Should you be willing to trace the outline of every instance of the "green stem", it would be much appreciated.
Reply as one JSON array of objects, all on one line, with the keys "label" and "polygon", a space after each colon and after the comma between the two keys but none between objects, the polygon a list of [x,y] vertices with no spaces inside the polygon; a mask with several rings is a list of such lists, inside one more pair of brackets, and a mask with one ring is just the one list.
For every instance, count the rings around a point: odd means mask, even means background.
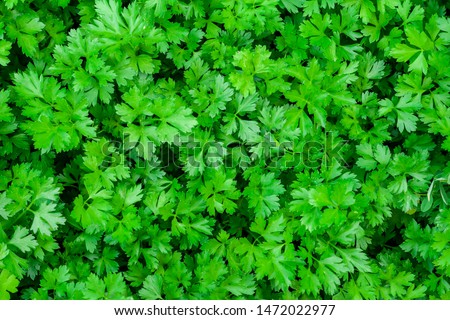
[{"label": "green stem", "polygon": [[14,217],[13,219],[9,220],[8,219],[3,227],[3,229],[6,233],[7,230],[13,226],[29,211],[33,212],[34,211],[30,210],[32,205],[33,205],[35,200],[32,200],[28,206],[19,214],[15,216]]}]

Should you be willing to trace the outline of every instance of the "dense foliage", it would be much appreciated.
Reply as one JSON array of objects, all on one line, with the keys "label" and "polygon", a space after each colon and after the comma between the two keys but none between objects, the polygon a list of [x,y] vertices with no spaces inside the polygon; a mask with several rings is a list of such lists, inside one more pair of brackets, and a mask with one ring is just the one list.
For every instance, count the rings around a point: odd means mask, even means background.
[{"label": "dense foliage", "polygon": [[2,0],[0,8],[0,299],[17,299],[450,299],[450,34],[449,1],[429,0],[77,0]]}]

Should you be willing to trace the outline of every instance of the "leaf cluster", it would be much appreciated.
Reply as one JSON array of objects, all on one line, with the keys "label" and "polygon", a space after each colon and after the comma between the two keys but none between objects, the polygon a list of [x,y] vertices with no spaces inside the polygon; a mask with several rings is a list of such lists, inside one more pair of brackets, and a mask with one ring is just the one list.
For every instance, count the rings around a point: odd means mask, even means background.
[{"label": "leaf cluster", "polygon": [[134,0],[4,0],[0,4],[0,299],[450,299],[450,63],[450,8],[447,1],[399,0]]}]

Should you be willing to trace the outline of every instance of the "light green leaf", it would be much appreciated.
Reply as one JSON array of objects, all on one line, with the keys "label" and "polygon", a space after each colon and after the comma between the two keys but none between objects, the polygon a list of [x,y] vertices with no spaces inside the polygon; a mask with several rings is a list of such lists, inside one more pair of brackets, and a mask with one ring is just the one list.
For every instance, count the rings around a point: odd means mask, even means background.
[{"label": "light green leaf", "polygon": [[47,204],[43,202],[35,212],[34,210],[34,217],[33,222],[31,226],[31,230],[35,233],[39,233],[50,236],[53,231],[57,230],[58,226],[64,224],[66,220],[60,213],[56,211],[56,204],[52,203]]},{"label": "light green leaf", "polygon": [[142,299],[153,300],[162,299],[162,288],[163,280],[161,276],[157,274],[153,275],[150,275],[146,277],[143,284],[143,288],[139,291],[139,295]]},{"label": "light green leaf", "polygon": [[10,293],[15,293],[19,290],[17,288],[20,282],[18,281],[16,277],[7,270],[3,269],[0,273],[0,300],[9,300],[10,298]]},{"label": "light green leaf", "polygon": [[12,237],[8,243],[14,246],[24,253],[32,250],[38,246],[38,242],[35,239],[33,235],[29,234],[29,231],[25,228],[18,226],[17,228],[16,226],[14,233]]}]

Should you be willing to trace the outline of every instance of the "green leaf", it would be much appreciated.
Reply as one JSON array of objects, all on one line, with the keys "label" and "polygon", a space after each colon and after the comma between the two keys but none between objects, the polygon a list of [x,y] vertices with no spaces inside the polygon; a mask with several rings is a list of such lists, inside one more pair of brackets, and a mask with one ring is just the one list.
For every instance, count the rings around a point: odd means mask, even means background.
[{"label": "green leaf", "polygon": [[250,275],[241,276],[237,275],[231,275],[220,285],[225,289],[230,292],[237,297],[245,295],[250,296],[254,294],[256,288],[254,278]]},{"label": "green leaf", "polygon": [[101,257],[100,257],[94,261],[93,266],[94,264],[96,274],[101,275],[105,273],[109,274],[112,273],[117,273],[118,269],[119,269],[119,265],[116,260],[119,255],[119,252],[109,247],[106,247],[101,254]]},{"label": "green leaf", "polygon": [[398,118],[397,119],[397,125],[401,133],[404,129],[408,132],[412,132],[416,130],[416,123],[418,119],[416,116],[408,112],[400,111],[398,111],[397,114]]},{"label": "green leaf", "polygon": [[225,211],[229,213],[234,213],[237,206],[234,201],[238,199],[241,193],[235,188],[235,181],[231,177],[227,177],[223,171],[219,170],[211,170],[211,175],[205,174],[205,180],[204,185],[199,188],[200,193],[203,195],[208,207],[208,211],[212,216],[216,211],[222,213]]},{"label": "green leaf", "polygon": [[0,194],[0,216],[4,219],[6,220],[10,217],[11,213],[5,208],[13,201],[6,196],[6,192],[4,192]]},{"label": "green leaf", "polygon": [[19,249],[22,253],[28,252],[34,249],[38,246],[38,242],[35,239],[33,235],[29,234],[29,230],[25,228],[18,226],[20,227],[15,227],[14,233],[9,242],[8,243],[13,246],[14,246]]},{"label": "green leaf", "polygon": [[154,275],[150,275],[146,277],[144,283],[143,282],[143,287],[139,292],[139,296],[143,299],[149,300],[153,300],[162,299],[162,289],[163,279],[160,275],[156,274]]},{"label": "green leaf", "polygon": [[242,96],[246,97],[256,92],[256,87],[254,83],[254,79],[252,75],[250,74],[246,74],[242,72],[236,72],[231,74],[229,79],[233,86],[237,89],[238,89]]},{"label": "green leaf", "polygon": [[450,275],[450,248],[447,249],[443,251],[438,259],[434,261],[434,263],[437,267],[442,269],[445,275],[448,276]]},{"label": "green leaf", "polygon": [[269,300],[328,299],[450,299],[450,170],[448,153],[450,149],[450,22],[447,1],[377,0],[227,0],[219,1],[131,0],[5,0],[0,3],[0,298],[29,300],[244,299]]},{"label": "green leaf", "polygon": [[280,208],[279,201],[279,196],[286,190],[283,186],[280,181],[276,180],[274,173],[270,173],[263,175],[253,175],[251,176],[249,185],[246,187],[243,194],[249,199],[249,204],[251,208],[255,208],[256,216],[268,218],[272,212],[277,210]]},{"label": "green leaf", "polygon": [[143,93],[137,87],[133,87],[131,90],[123,95],[123,99],[127,104],[122,103],[115,107],[117,113],[121,118],[121,120],[128,123],[132,123],[135,119],[141,116],[151,116],[152,114],[150,111],[151,101],[147,98],[142,98]]},{"label": "green leaf", "polygon": [[91,273],[87,279],[86,282],[86,289],[84,293],[84,297],[87,299],[94,299],[96,300],[104,298],[105,296],[106,287],[103,281],[96,275]]},{"label": "green leaf", "polygon": [[31,226],[31,230],[35,233],[39,233],[41,234],[50,236],[53,231],[57,230],[59,225],[63,225],[66,220],[60,213],[56,211],[56,205],[52,203],[48,204],[42,203],[37,210],[33,211],[34,215],[33,222]]},{"label": "green leaf", "polygon": [[430,197],[426,197],[422,199],[421,206],[421,210],[422,212],[426,212],[430,210],[433,204],[433,198],[431,195]]},{"label": "green leaf", "polygon": [[450,18],[446,17],[440,17],[437,22],[438,24],[439,29],[441,30],[440,35],[440,36],[447,44],[450,43],[450,28],[449,30],[450,22]]},{"label": "green leaf", "polygon": [[395,297],[400,297],[406,294],[407,291],[406,291],[405,287],[409,287],[414,279],[414,275],[408,272],[406,272],[402,271],[389,281],[391,295]]},{"label": "green leaf", "polygon": [[[166,142],[173,143],[175,136],[181,133],[187,133],[191,132],[193,128],[197,125],[197,121],[192,115],[192,110],[177,104],[173,105],[171,108],[167,108],[163,107],[162,100],[161,101],[152,108],[152,112],[159,117],[160,123],[157,128],[156,131],[161,141]],[[164,102],[164,104],[169,103],[170,105],[170,102]]]},{"label": "green leaf", "polygon": [[388,147],[383,145],[377,145],[374,151],[374,157],[376,161],[385,166],[389,163],[391,157],[391,153]]},{"label": "green leaf", "polygon": [[407,1],[403,1],[403,3],[399,1],[397,4],[397,11],[400,16],[404,22],[405,24],[409,22],[419,21],[423,20],[424,10],[419,6],[414,6],[413,10],[410,14],[411,7],[412,9],[412,4],[410,0],[405,0]]},{"label": "green leaf", "polygon": [[18,44],[21,48],[24,54],[28,56],[28,57],[32,57],[36,54],[39,42],[36,36],[46,25],[40,21],[39,18],[28,15],[21,15],[15,20],[15,24],[8,25],[7,30],[11,38],[16,39]]},{"label": "green leaf", "polygon": [[71,278],[71,275],[67,266],[64,265],[54,269],[53,270],[49,268],[44,271],[43,276],[43,280],[41,280],[41,286],[47,290],[64,291],[65,288],[64,283],[68,282]]},{"label": "green leaf", "polygon": [[85,228],[90,227],[100,228],[104,228],[108,220],[108,216],[112,208],[111,204],[108,199],[111,199],[111,193],[103,189],[94,189],[90,196],[90,200],[91,198],[93,202],[87,203],[80,194],[74,201],[74,207],[71,216]]},{"label": "green leaf", "polygon": [[353,248],[343,249],[339,248],[338,251],[343,261],[343,262],[350,271],[354,273],[355,269],[361,272],[372,272],[372,269],[367,260],[368,259],[365,253],[359,248]]},{"label": "green leaf", "polygon": [[12,45],[11,42],[3,40],[0,40],[0,65],[5,66],[10,62],[10,59],[7,57],[9,56]]},{"label": "green leaf", "polygon": [[404,251],[409,252],[415,257],[421,256],[424,259],[431,259],[434,257],[434,253],[431,249],[431,245],[433,237],[431,232],[431,228],[427,225],[425,228],[421,228],[419,224],[413,219],[408,226],[405,231],[405,241],[401,245],[401,247]]},{"label": "green leaf", "polygon": [[329,257],[328,260],[323,260],[319,262],[319,266],[316,271],[317,276],[323,286],[326,293],[332,295],[336,293],[337,289],[340,284],[340,280],[338,276],[334,273],[332,269],[334,265],[338,266],[342,260],[340,260],[330,261]]},{"label": "green leaf", "polygon": [[420,52],[420,50],[409,46],[404,44],[397,44],[395,48],[392,49],[390,53],[392,57],[396,58],[399,62],[405,62],[411,59],[416,53]]},{"label": "green leaf", "polygon": [[342,4],[343,6],[348,7],[346,6],[352,7],[359,11],[360,16],[363,22],[363,23],[367,24],[371,19],[375,13],[376,9],[372,1],[370,0],[344,0]]},{"label": "green leaf", "polygon": [[258,259],[256,262],[256,278],[260,280],[263,276],[267,276],[272,281],[274,289],[277,290],[287,291],[291,284],[294,279],[297,262],[289,256],[289,253],[281,253],[281,246],[277,246],[270,250],[267,256],[262,259]]},{"label": "green leaf", "polygon": [[439,189],[442,199],[443,200],[445,204],[449,204],[450,200],[445,189],[444,188],[443,184],[440,183],[439,185]]},{"label": "green leaf", "polygon": [[128,295],[128,290],[122,275],[119,273],[114,274],[108,274],[102,281],[98,276],[94,274],[90,274],[85,283],[87,289],[83,292],[85,299],[94,300],[104,299],[105,300],[120,300],[126,298]]},{"label": "green leaf", "polygon": [[15,293],[19,290],[17,288],[20,282],[16,278],[16,277],[7,270],[3,269],[0,273],[0,300],[9,300],[10,298],[10,293]]},{"label": "green leaf", "polygon": [[271,242],[281,242],[283,239],[282,231],[283,232],[285,227],[284,224],[284,219],[283,215],[279,214],[277,215],[273,215],[269,217],[267,224],[266,225],[266,220],[263,216],[258,216],[254,222],[250,225],[250,230],[262,236],[266,241]]},{"label": "green leaf", "polygon": [[143,197],[142,192],[142,188],[140,184],[136,185],[136,186],[128,188],[125,192],[124,206],[126,207],[138,202],[141,201],[142,197]]},{"label": "green leaf", "polygon": [[310,270],[311,269],[301,267],[299,270],[298,275],[300,279],[300,285],[301,291],[305,292],[309,295],[311,294],[314,296],[318,296],[318,294],[321,289],[322,285],[318,276]]},{"label": "green leaf", "polygon": [[296,13],[298,12],[298,8],[301,8],[302,6],[302,4],[294,0],[282,0],[282,2],[286,9],[291,13]]}]

